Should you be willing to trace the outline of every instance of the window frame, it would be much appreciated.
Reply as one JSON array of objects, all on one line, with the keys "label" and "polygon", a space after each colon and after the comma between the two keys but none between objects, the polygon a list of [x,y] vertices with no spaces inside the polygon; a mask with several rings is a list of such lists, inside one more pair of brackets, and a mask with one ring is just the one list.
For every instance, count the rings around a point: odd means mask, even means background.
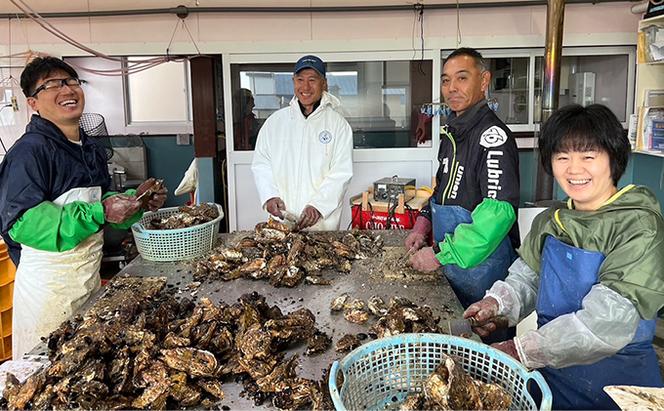
[{"label": "window frame", "polygon": [[[131,100],[129,84],[129,75],[125,74],[122,78],[125,125],[127,132],[134,132],[142,134],[164,134],[193,133],[193,115],[192,98],[191,75],[189,60],[185,60],[181,62],[184,68],[184,79],[187,112],[185,121],[133,121],[131,117]],[[121,65],[123,69],[127,69],[129,59],[138,57],[140,58],[161,57],[157,55],[133,56],[123,56]]]},{"label": "window frame", "polygon": [[[528,124],[506,124],[514,133],[527,132],[534,132],[539,129],[539,123],[534,122],[535,98],[535,62],[537,57],[545,57],[545,48],[525,48],[503,49],[477,49],[486,58],[518,58],[529,57],[528,86]],[[625,110],[625,121],[621,123],[624,128],[628,128],[628,120],[634,109],[634,100],[636,69],[636,46],[567,46],[562,48],[562,57],[583,56],[628,55],[627,78],[627,90]],[[441,71],[443,60],[454,50],[445,49],[441,51]]]}]

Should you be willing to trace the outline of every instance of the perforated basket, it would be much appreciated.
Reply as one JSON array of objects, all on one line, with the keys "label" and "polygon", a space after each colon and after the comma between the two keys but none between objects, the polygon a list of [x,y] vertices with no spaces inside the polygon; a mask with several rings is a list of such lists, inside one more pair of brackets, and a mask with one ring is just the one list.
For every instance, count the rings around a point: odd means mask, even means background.
[{"label": "perforated basket", "polygon": [[[538,371],[529,372],[517,361],[500,351],[483,344],[463,338],[440,334],[401,334],[372,341],[355,349],[340,361],[335,361],[332,366],[329,379],[330,392],[336,410],[374,410],[397,409],[410,393],[422,392],[422,384],[441,362],[443,353],[455,356],[460,360],[464,370],[472,377],[488,383],[496,383],[505,389],[512,397],[511,409],[524,410],[537,410],[537,405],[527,389],[531,381],[538,385],[542,398],[539,410],[551,410],[551,392],[542,375]],[[342,387],[337,387],[337,378],[340,370],[343,376]]]},{"label": "perforated basket", "polygon": [[136,223],[131,226],[138,250],[142,257],[151,261],[173,261],[189,259],[197,257],[212,249],[214,245],[219,229],[219,223],[223,216],[222,206],[214,204],[218,209],[220,216],[211,221],[198,225],[181,229],[163,230],[150,230],[145,228],[153,218],[166,218],[178,212],[178,207],[165,208],[154,212],[148,212]]}]

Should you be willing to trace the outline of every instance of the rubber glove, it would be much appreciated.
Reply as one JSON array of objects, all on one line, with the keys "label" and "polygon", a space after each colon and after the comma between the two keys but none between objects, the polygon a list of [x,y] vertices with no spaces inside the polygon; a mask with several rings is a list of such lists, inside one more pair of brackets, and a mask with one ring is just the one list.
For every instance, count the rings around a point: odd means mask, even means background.
[{"label": "rubber glove", "polygon": [[122,223],[141,209],[141,202],[136,200],[136,197],[124,195],[125,194],[118,194],[109,197],[102,201],[104,208],[104,216],[107,223],[113,223],[117,224]]},{"label": "rubber glove", "polygon": [[423,272],[431,272],[436,270],[440,268],[441,266],[440,262],[436,258],[432,247],[426,247],[421,249],[414,254],[410,258],[410,263],[412,267],[418,271]]},{"label": "rubber glove", "polygon": [[283,210],[287,209],[286,208],[285,204],[281,198],[277,197],[270,198],[265,204],[265,208],[268,213],[278,218],[283,219],[282,209]]},{"label": "rubber glove", "polygon": [[521,360],[519,356],[513,339],[512,339],[498,343],[491,344],[491,347],[495,348],[509,355],[521,363]]},{"label": "rubber glove", "polygon": [[320,212],[314,207],[310,205],[307,205],[302,212],[297,227],[299,229],[304,229],[312,226],[316,224],[322,216]]},{"label": "rubber glove", "polygon": [[418,216],[415,224],[406,238],[404,243],[406,248],[409,252],[413,252],[418,250],[423,247],[427,244],[427,238],[431,231],[431,222],[426,217]]},{"label": "rubber glove", "polygon": [[499,305],[496,299],[492,297],[486,297],[481,300],[470,305],[465,311],[462,318],[473,318],[479,325],[473,328],[474,332],[482,337],[486,337],[498,328],[496,324],[490,320],[498,315]]}]

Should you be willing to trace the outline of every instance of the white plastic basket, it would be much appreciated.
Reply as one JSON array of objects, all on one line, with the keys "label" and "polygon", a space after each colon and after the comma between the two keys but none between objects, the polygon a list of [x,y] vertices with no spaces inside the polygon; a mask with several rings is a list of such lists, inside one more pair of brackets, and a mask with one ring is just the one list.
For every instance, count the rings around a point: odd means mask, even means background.
[{"label": "white plastic basket", "polygon": [[131,227],[139,253],[147,260],[154,261],[175,261],[189,259],[197,257],[212,249],[215,243],[219,229],[219,224],[223,216],[223,210],[220,205],[210,203],[216,206],[220,215],[214,220],[194,226],[180,229],[162,230],[150,230],[145,228],[153,218],[166,218],[178,212],[179,207],[164,208],[155,212],[146,212],[142,218]]},{"label": "white plastic basket", "polygon": [[[397,409],[409,394],[421,392],[423,383],[441,362],[443,353],[454,356],[459,359],[464,370],[472,377],[487,383],[495,383],[505,389],[512,397],[511,410],[537,410],[538,406],[528,390],[530,382],[537,385],[541,394],[540,410],[550,410],[552,398],[550,389],[541,374],[536,371],[528,372],[524,366],[506,354],[487,345],[464,338],[441,334],[411,333],[396,335],[375,340],[358,347],[341,360],[333,363],[329,377],[330,393],[336,410],[376,410]],[[341,387],[337,386],[337,377],[340,372],[343,376],[343,383]]]}]

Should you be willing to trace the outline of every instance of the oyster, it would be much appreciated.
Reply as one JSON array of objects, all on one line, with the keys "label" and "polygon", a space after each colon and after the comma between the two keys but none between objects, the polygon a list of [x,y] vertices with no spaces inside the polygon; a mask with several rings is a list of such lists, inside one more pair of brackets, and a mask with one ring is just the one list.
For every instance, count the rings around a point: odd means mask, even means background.
[{"label": "oyster", "polygon": [[429,407],[425,407],[425,398],[424,394],[420,393],[412,393],[407,396],[400,406],[400,411],[416,411],[424,409],[432,409]]},{"label": "oyster", "polygon": [[242,336],[238,338],[237,343],[238,348],[246,358],[253,358],[264,359],[268,357],[272,354],[272,342],[273,338],[269,331],[266,331],[260,323],[254,323],[249,328]]},{"label": "oyster", "polygon": [[265,323],[265,327],[273,337],[283,339],[281,340],[306,339],[315,332],[315,318],[312,312],[305,308],[301,308],[279,319],[269,320]]},{"label": "oyster", "polygon": [[478,388],[482,405],[482,409],[487,410],[505,410],[509,409],[512,403],[512,397],[507,392],[507,391],[497,384],[480,382],[482,381],[475,380],[474,381]]},{"label": "oyster", "polygon": [[371,296],[367,302],[367,307],[369,311],[374,315],[378,317],[386,315],[388,312],[387,306],[385,302],[381,297],[377,296]]},{"label": "oyster", "polygon": [[306,284],[321,285],[330,285],[331,283],[330,281],[318,276],[306,276],[304,280]]},{"label": "oyster", "polygon": [[330,309],[333,311],[342,311],[347,301],[350,297],[349,294],[345,293],[337,297],[332,301],[330,305]]},{"label": "oyster", "polygon": [[364,301],[359,299],[355,299],[348,303],[344,304],[344,309],[351,310],[361,310],[365,309],[366,305]]},{"label": "oyster", "polygon": [[174,349],[162,349],[161,352],[163,360],[169,367],[186,373],[193,376],[214,376],[217,366],[217,361],[214,355],[208,351],[191,348],[176,348]]},{"label": "oyster", "polygon": [[308,356],[317,354],[326,351],[330,346],[332,341],[330,337],[325,333],[317,329],[307,340],[307,347],[305,353]]},{"label": "oyster", "polygon": [[345,334],[342,338],[338,340],[335,346],[335,350],[338,352],[349,352],[355,348],[360,346],[361,344],[360,340],[355,335],[351,334]]},{"label": "oyster", "polygon": [[482,409],[482,405],[478,388],[471,377],[466,374],[461,365],[454,361],[452,357],[443,354],[442,362],[427,379],[424,384],[424,390],[426,398],[439,407],[443,409]]},{"label": "oyster", "polygon": [[344,318],[348,321],[352,323],[358,324],[362,324],[366,322],[369,317],[368,312],[362,309],[346,309],[344,312]]}]

